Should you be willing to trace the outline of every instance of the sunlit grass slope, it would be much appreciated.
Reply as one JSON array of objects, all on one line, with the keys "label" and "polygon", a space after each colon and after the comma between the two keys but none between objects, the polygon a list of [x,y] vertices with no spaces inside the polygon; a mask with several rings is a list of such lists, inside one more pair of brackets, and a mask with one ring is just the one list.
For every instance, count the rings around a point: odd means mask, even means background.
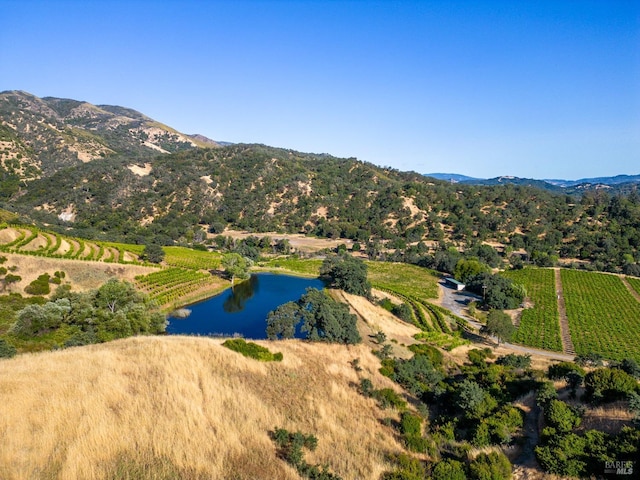
[{"label": "sunlit grass slope", "polygon": [[348,362],[359,357],[364,376],[371,378],[377,388],[393,386],[376,372],[380,362],[363,346],[350,347],[287,341],[263,344],[285,354],[282,362],[261,363],[220,346],[221,340],[189,337],[137,337],[110,343],[37,354],[28,354],[0,362],[0,431],[3,439],[0,451],[0,478],[6,480],[31,478],[46,479],[171,479],[299,479],[294,470],[278,458],[268,432],[277,426],[316,435],[319,441],[318,449],[306,457],[310,463],[327,464],[332,471],[346,478],[377,478],[385,468],[385,453],[401,450],[390,427],[383,426],[382,419],[394,413],[380,410],[374,401],[360,395],[354,386],[360,378]]}]

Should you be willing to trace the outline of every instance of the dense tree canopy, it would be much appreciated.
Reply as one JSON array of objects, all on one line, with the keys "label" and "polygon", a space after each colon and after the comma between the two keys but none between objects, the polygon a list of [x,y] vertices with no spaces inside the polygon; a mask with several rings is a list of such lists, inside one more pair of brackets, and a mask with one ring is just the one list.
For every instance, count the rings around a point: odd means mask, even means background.
[{"label": "dense tree canopy", "polygon": [[356,316],[350,313],[347,306],[332,299],[325,291],[309,288],[305,294],[296,302],[289,302],[270,312],[267,317],[267,334],[269,339],[286,338],[292,338],[297,324],[302,321],[301,331],[306,333],[309,340],[351,344],[359,343],[361,339],[356,323]]},{"label": "dense tree canopy", "polygon": [[352,294],[370,297],[371,293],[371,286],[367,279],[367,265],[360,259],[351,256],[347,254],[333,256],[329,256],[324,260],[319,273],[328,281],[331,287],[343,290]]}]

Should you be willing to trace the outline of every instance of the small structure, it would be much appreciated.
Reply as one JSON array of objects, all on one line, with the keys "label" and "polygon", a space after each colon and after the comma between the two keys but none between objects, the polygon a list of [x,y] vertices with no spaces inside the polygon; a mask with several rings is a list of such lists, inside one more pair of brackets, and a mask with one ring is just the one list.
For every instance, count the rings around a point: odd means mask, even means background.
[{"label": "small structure", "polygon": [[456,289],[457,291],[461,291],[465,289],[466,285],[463,283],[458,281],[451,277],[447,277],[443,280],[445,280],[446,285]]}]

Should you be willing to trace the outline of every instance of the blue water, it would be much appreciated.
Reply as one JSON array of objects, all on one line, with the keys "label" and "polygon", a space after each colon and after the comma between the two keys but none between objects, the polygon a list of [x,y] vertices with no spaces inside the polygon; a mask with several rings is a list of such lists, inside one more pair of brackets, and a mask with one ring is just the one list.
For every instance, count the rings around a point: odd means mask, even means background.
[{"label": "blue water", "polygon": [[[266,318],[268,313],[284,303],[298,300],[309,287],[320,289],[324,288],[324,283],[320,280],[265,273],[252,275],[250,279],[214,297],[187,307],[192,312],[187,319],[170,318],[166,333],[173,334],[219,335],[229,336],[239,334],[246,338],[257,339],[266,339]],[[298,330],[296,336],[302,336]]]}]

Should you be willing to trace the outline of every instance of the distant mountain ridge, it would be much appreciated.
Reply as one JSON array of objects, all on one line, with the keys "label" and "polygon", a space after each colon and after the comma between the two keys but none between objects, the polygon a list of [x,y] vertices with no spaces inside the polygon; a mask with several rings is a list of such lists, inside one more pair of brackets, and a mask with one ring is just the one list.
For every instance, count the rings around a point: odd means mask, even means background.
[{"label": "distant mountain ridge", "polygon": [[580,191],[605,188],[612,188],[616,190],[625,189],[625,187],[631,187],[640,184],[640,174],[636,175],[619,175],[608,177],[585,178],[577,180],[551,179],[533,179],[510,176],[503,176],[487,179],[476,178],[454,173],[429,173],[424,175],[426,176],[454,183],[459,183],[471,185],[493,185],[508,184],[530,186],[558,192],[563,190],[567,193],[575,193]]}]

